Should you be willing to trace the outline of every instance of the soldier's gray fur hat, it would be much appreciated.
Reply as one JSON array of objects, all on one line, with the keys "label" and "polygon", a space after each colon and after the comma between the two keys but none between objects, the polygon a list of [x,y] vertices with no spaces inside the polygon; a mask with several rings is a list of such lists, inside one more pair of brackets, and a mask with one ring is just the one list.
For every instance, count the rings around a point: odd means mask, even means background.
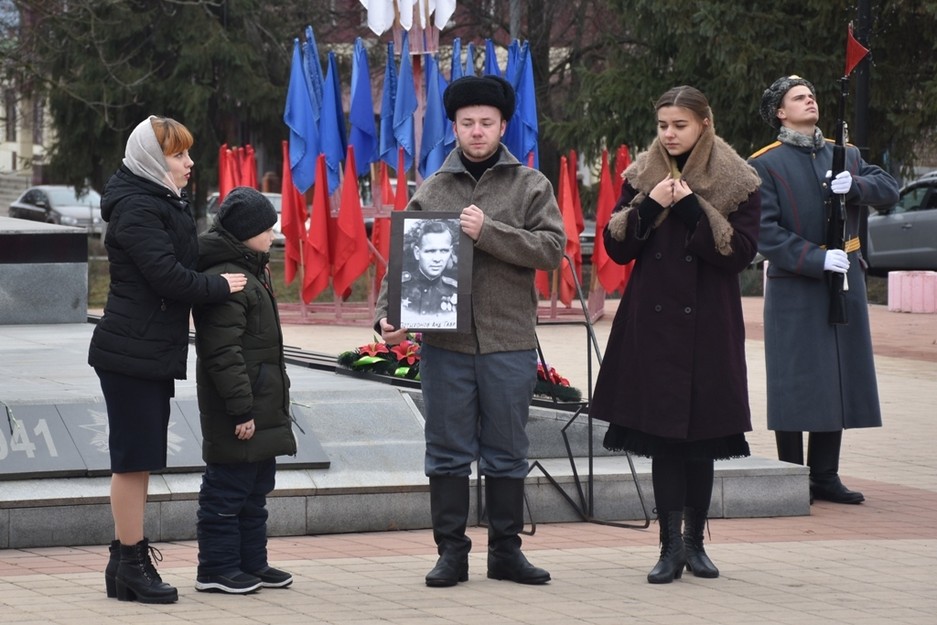
[{"label": "soldier's gray fur hat", "polygon": [[816,99],[816,91],[812,83],[796,75],[791,75],[778,78],[764,92],[762,96],[759,112],[762,118],[775,129],[779,129],[781,124],[777,116],[777,112],[780,106],[784,96],[792,87],[800,85],[807,87]]}]

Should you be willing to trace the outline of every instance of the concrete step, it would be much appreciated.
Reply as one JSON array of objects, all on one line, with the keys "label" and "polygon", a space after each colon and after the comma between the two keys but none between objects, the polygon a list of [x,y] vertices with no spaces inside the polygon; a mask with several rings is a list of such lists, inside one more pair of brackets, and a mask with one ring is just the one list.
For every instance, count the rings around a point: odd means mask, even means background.
[{"label": "concrete step", "polygon": [[[278,471],[276,489],[268,499],[270,535],[278,536],[426,528],[430,526],[428,483],[423,471],[423,419],[413,390],[290,364],[291,390],[297,421],[313,433],[330,461],[329,469],[290,469],[284,466]],[[526,483],[531,517],[535,523],[574,521],[586,516],[643,522],[654,506],[648,459],[633,459],[636,480],[644,500],[642,505],[627,456],[607,454],[602,448],[603,425],[592,423],[591,500],[590,495],[589,422],[581,416],[569,423],[573,412],[534,408],[529,424],[532,461],[536,461]],[[108,476],[0,480],[0,549],[108,543],[113,535]],[[0,396],[7,405],[38,404],[90,404],[99,411],[104,407],[97,378],[86,362],[91,324],[0,326]],[[762,458],[748,458],[717,463],[711,517],[789,516],[809,514],[808,469]],[[194,540],[200,472],[152,474],[145,531],[153,541]],[[186,402],[195,399],[194,347],[190,354],[188,380],[177,381],[175,401]],[[561,432],[565,426],[576,466],[570,464]],[[474,496],[470,519],[477,519],[477,500]],[[0,434],[7,441],[5,422]]]}]

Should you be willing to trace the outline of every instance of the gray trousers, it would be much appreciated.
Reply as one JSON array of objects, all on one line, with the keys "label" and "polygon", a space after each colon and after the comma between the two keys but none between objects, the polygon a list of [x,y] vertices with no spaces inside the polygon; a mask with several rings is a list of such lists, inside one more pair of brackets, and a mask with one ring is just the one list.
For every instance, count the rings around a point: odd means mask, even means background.
[{"label": "gray trousers", "polygon": [[425,435],[426,444],[425,471],[427,476],[467,476],[471,474],[471,463],[478,459],[480,473],[489,477],[522,478],[527,476],[529,441],[525,430],[536,380],[536,350],[501,352],[489,354],[464,354],[423,344],[421,351],[421,383],[426,416]]}]

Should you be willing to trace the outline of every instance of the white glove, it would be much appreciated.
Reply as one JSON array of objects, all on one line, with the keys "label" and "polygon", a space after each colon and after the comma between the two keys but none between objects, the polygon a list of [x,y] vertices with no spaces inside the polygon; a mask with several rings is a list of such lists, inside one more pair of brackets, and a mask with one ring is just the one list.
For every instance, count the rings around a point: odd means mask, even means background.
[{"label": "white glove", "polygon": [[845,170],[838,174],[831,182],[830,187],[833,192],[834,193],[839,195],[848,193],[852,185],[852,177],[849,171]]},{"label": "white glove", "polygon": [[838,249],[827,250],[826,253],[824,263],[824,271],[830,271],[845,274],[847,273],[850,265],[846,252]]}]

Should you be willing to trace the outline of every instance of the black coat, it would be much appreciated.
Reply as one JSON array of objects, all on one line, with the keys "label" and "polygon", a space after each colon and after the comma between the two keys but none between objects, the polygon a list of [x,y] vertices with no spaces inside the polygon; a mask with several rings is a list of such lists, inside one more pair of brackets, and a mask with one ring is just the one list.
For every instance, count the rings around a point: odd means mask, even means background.
[{"label": "black coat", "polygon": [[[203,443],[203,460],[210,463],[255,462],[283,455],[294,455],[297,449],[290,416],[289,381],[284,358],[282,335],[275,298],[266,268],[270,255],[250,250],[217,224],[200,238],[200,257],[199,268],[209,273],[244,273],[248,280],[246,287],[220,303],[194,306],[197,356],[196,374]],[[239,440],[234,433],[235,425],[254,419],[255,433],[249,440]]]},{"label": "black coat", "polygon": [[[703,136],[716,144],[710,161],[689,161],[683,173],[699,203],[713,209],[699,218],[692,233],[674,209],[652,225],[640,224],[637,204],[669,171],[669,165],[656,154],[662,150],[657,142],[629,168],[617,210],[603,236],[609,256],[620,265],[635,259],[634,268],[613,322],[590,408],[593,417],[658,437],[689,441],[712,439],[751,431],[739,275],[755,256],[760,214],[757,174],[720,139]],[[700,159],[706,156],[705,146],[698,143],[693,155]],[[624,234],[612,235],[617,226],[625,226]]]},{"label": "black coat", "polygon": [[110,285],[103,316],[93,332],[89,353],[89,364],[100,369],[146,379],[185,379],[188,348],[189,317],[192,303],[223,301],[229,294],[227,282],[221,277],[202,274],[195,271],[198,255],[196,225],[185,198],[177,196],[164,187],[137,176],[122,166],[107,182],[102,199],[102,216],[108,225],[105,241],[109,263]]}]

